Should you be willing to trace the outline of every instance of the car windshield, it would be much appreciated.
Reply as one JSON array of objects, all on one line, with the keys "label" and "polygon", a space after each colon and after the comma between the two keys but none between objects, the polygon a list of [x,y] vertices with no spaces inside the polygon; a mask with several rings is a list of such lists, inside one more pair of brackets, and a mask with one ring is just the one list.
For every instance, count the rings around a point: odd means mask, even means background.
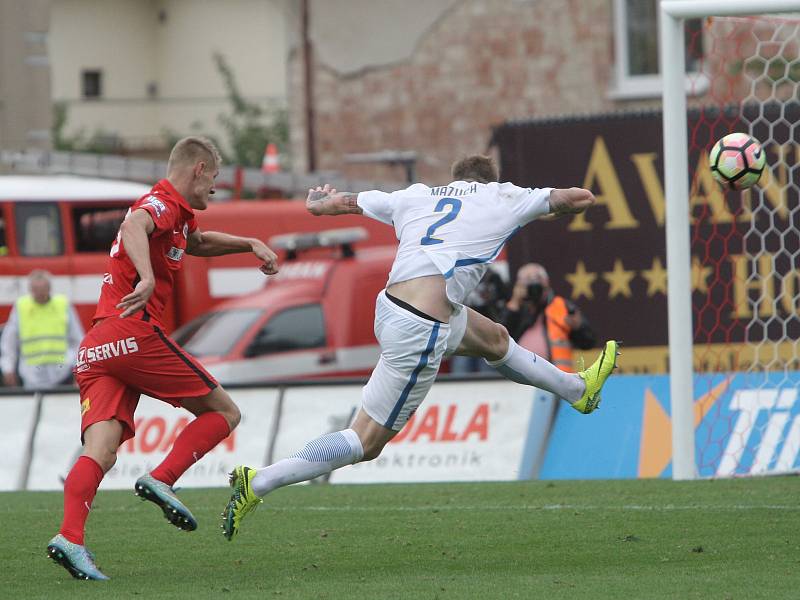
[{"label": "car windshield", "polygon": [[222,356],[228,353],[245,332],[262,314],[262,310],[257,308],[248,308],[244,309],[235,309],[206,313],[184,325],[174,332],[173,338],[187,351],[194,356],[198,357],[215,356]]}]

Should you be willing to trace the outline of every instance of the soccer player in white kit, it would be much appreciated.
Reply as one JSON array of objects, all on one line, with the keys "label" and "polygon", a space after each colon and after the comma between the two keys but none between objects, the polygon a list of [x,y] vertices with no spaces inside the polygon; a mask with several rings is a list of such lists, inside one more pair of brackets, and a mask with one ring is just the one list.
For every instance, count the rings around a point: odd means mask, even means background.
[{"label": "soccer player in white kit", "polygon": [[306,208],[315,215],[364,214],[394,227],[400,244],[386,287],[376,298],[375,333],[381,347],[381,357],[363,391],[362,405],[350,428],[314,439],[293,456],[258,470],[238,465],[231,474],[232,496],[223,513],[223,534],[230,540],[238,533],[242,518],[260,504],[263,496],[276,488],[315,478],[341,467],[377,457],[389,440],[401,430],[425,397],[434,380],[443,357],[451,353],[482,357],[508,379],[552,392],[583,414],[592,412],[600,402],[600,390],[615,366],[619,343],[609,340],[593,366],[576,374],[565,373],[541,357],[517,345],[503,326],[462,305],[509,238],[523,226],[542,216],[580,213],[593,204],[595,196],[586,189],[521,188],[509,183],[497,183],[497,170],[492,159],[475,154],[453,164],[453,183],[435,188],[419,183],[397,192],[340,193],[326,185],[309,191]]}]

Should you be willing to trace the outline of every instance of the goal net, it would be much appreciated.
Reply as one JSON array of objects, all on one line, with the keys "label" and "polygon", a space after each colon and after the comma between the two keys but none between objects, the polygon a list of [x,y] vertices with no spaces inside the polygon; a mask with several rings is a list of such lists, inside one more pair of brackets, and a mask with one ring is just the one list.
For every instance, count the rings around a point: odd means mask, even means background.
[{"label": "goal net", "polygon": [[[708,16],[686,21],[686,125],[688,133],[690,258],[683,267],[689,271],[692,323],[693,362],[691,407],[682,413],[694,436],[673,435],[673,456],[677,456],[693,444],[694,474],[675,463],[673,475],[679,478],[736,476],[788,472],[800,468],[800,402],[797,398],[800,381],[800,129],[800,14]],[[707,153],[717,139],[730,132],[746,132],[763,144],[768,164],[758,185],[744,192],[726,191],[712,179]],[[687,159],[666,147],[665,162]],[[673,379],[672,404],[682,399]],[[668,202],[675,200],[667,185]],[[676,267],[670,263],[670,278]]]}]

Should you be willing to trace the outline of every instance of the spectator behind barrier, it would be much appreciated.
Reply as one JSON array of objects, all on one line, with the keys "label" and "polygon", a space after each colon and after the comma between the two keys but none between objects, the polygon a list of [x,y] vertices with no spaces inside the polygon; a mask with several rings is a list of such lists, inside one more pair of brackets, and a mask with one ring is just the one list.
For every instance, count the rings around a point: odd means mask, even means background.
[{"label": "spectator behind barrier", "polygon": [[35,270],[28,275],[29,294],[21,297],[14,304],[0,339],[0,365],[2,369],[4,385],[19,386],[21,381],[24,388],[34,390],[48,389],[72,382],[72,370],[76,361],[77,349],[84,332],[78,316],[66,296],[59,294],[51,295],[51,274],[43,270]]},{"label": "spectator behind barrier", "polygon": [[550,285],[549,276],[543,266],[535,263],[530,263],[520,267],[510,298],[498,320],[507,328],[509,335],[523,347],[545,358],[566,372],[574,372],[573,348],[584,349],[592,348],[596,343],[596,335],[585,317],[573,302],[555,294]]}]

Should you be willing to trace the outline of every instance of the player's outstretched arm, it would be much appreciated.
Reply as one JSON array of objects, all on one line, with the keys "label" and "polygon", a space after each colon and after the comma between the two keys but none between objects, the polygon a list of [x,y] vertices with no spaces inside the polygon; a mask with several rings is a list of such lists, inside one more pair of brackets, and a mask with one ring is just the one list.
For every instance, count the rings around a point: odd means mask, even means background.
[{"label": "player's outstretched arm", "polygon": [[309,189],[306,205],[309,212],[315,216],[328,215],[351,214],[362,214],[362,210],[357,203],[358,194],[349,192],[338,192],[327,184],[315,188]]},{"label": "player's outstretched arm", "polygon": [[212,231],[202,232],[196,228],[189,236],[187,240],[187,253],[196,256],[218,256],[227,254],[251,252],[264,263],[259,269],[265,274],[269,275],[278,273],[277,256],[266,244],[255,238],[249,238],[237,236],[221,232]]},{"label": "player's outstretched arm", "polygon": [[550,206],[550,213],[557,216],[567,214],[574,214],[583,212],[595,202],[595,198],[591,191],[586,189],[573,187],[568,189],[552,189],[549,200]]}]

